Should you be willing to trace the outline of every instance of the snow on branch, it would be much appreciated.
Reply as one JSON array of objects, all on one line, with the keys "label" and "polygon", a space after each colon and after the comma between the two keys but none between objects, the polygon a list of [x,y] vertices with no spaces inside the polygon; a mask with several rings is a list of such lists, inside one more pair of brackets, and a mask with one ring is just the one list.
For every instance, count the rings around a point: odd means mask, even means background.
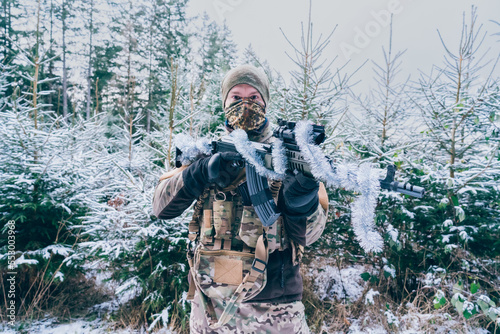
[{"label": "snow on branch", "polygon": [[194,162],[198,158],[203,155],[210,155],[211,149],[210,143],[207,138],[202,138],[195,140],[190,136],[186,134],[177,134],[174,139],[174,144],[182,153],[181,157],[181,161],[182,165],[188,165]]}]

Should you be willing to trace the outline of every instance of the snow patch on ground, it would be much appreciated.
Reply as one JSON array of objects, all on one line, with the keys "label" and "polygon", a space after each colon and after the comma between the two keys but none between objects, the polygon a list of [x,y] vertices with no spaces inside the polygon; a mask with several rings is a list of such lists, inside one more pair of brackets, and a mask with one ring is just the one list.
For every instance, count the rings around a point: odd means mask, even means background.
[{"label": "snow patch on ground", "polygon": [[[380,310],[380,315],[372,314],[365,314],[356,319],[348,319],[351,323],[349,328],[345,333],[352,334],[388,334],[396,332],[402,334],[425,334],[429,333],[444,334],[453,334],[464,333],[463,323],[449,319],[442,314],[427,314],[417,313],[415,309],[410,309],[406,315],[398,315],[399,319],[390,311],[386,311],[384,315],[391,318],[393,323],[388,330],[381,321],[384,316],[383,310]],[[485,334],[490,333],[486,330],[481,328],[468,328],[466,333],[475,334]],[[324,328],[326,333],[342,333],[340,332],[334,332]]]},{"label": "snow patch on ground", "polygon": [[[115,329],[112,324],[103,322],[99,319],[91,322],[83,320],[76,320],[72,322],[64,324],[58,324],[56,320],[51,318],[40,321],[33,322],[28,328],[24,327],[22,328],[29,333],[44,334],[93,334],[110,333],[123,334],[127,333],[134,334],[141,332],[131,329]],[[10,327],[4,327],[0,324],[0,332],[7,334],[14,334],[19,332]]]},{"label": "snow patch on ground", "polygon": [[387,332],[382,325],[376,325],[372,327],[365,327],[362,325],[360,320],[356,319],[354,320],[353,320],[351,325],[347,333],[350,334],[387,334]]},{"label": "snow patch on ground", "polygon": [[[48,318],[41,321],[37,321],[33,323],[28,327],[22,327],[23,332],[34,334],[107,334],[111,333],[118,334],[142,334],[147,332],[144,329],[140,330],[129,328],[116,329],[113,323],[104,321],[101,319],[97,319],[93,321],[88,321],[79,319],[68,323],[60,324],[53,318]],[[0,324],[0,333],[5,334],[15,334],[20,332],[20,328],[13,328],[4,324]],[[163,328],[155,332],[155,334],[172,334],[176,333],[166,328]]]},{"label": "snow patch on ground", "polygon": [[374,291],[373,289],[370,289],[366,295],[365,298],[365,305],[374,305],[374,297],[380,294],[378,291]]},{"label": "snow patch on ground", "polygon": [[102,264],[98,262],[95,262],[90,264],[86,267],[87,271],[85,275],[88,279],[93,279],[97,287],[106,291],[110,295],[111,300],[95,305],[88,311],[92,312],[96,312],[99,317],[104,314],[113,312],[119,309],[120,306],[126,303],[140,294],[141,290],[136,278],[129,279],[120,285],[118,281],[111,279],[112,275],[111,271],[103,270]]},{"label": "snow patch on ground", "polygon": [[329,265],[325,265],[323,266],[313,266],[319,269],[313,269],[308,275],[314,278],[313,281],[315,291],[321,300],[330,299],[340,300],[347,298],[350,302],[354,302],[360,299],[366,286],[366,282],[364,282],[360,275],[368,270],[363,266],[357,265],[339,270],[337,267]]}]

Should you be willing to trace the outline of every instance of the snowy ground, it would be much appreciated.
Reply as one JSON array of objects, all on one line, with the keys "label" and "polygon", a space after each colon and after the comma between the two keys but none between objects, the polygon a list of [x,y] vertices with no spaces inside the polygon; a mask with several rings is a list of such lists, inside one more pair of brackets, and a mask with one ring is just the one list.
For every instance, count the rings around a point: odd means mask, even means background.
[{"label": "snowy ground", "polygon": [[[405,305],[403,314],[397,313],[396,309],[404,309],[400,307],[390,306],[394,313],[380,304],[381,294],[368,285],[360,276],[370,268],[360,265],[355,265],[340,269],[327,261],[322,261],[310,266],[311,270],[305,275],[313,278],[314,292],[321,300],[325,300],[362,305],[364,310],[358,318],[351,318],[347,313],[345,320],[349,325],[349,330],[340,332],[324,323],[322,333],[373,334],[388,334],[392,333],[411,334],[429,333],[456,334],[468,333],[475,334],[489,334],[487,330],[475,328],[464,328],[463,324],[452,318],[446,313],[437,312],[428,314],[423,313],[410,303]],[[46,334],[89,334],[112,333],[123,334],[127,333],[138,334],[147,333],[146,329],[118,328],[121,326],[106,319],[106,315],[118,309],[120,305],[129,300],[135,294],[127,290],[126,293],[117,294],[116,292],[124,288],[111,281],[106,281],[107,275],[100,274],[95,276],[97,285],[105,285],[114,297],[109,301],[93,306],[88,312],[98,319],[91,321],[87,319],[74,319],[67,323],[60,323],[54,318],[47,318],[41,321],[37,321],[28,326],[19,323],[13,328],[0,323],[0,333],[11,334],[21,333]],[[154,333],[167,334],[174,334],[167,327]],[[391,330],[387,330],[388,326]]]},{"label": "snowy ground", "polygon": [[[322,328],[322,333],[336,333],[359,334],[363,333],[378,334],[400,333],[405,334],[435,333],[444,334],[487,334],[491,332],[481,328],[476,328],[470,323],[451,316],[445,311],[429,309],[431,313],[426,313],[408,301],[403,305],[388,304],[382,295],[384,291],[378,292],[376,286],[363,280],[362,275],[368,272],[372,275],[377,275],[370,266],[354,265],[339,269],[332,260],[323,259],[309,265],[310,270],[304,274],[313,282],[313,289],[316,296],[323,301],[331,301],[339,304],[346,305],[345,310],[360,308],[362,312],[355,319],[347,312],[342,320],[342,314],[338,318],[345,324],[349,324],[348,330],[340,332],[335,328],[339,328],[335,321],[329,322],[326,318]],[[383,268],[390,275],[391,270]]]},{"label": "snowy ground", "polygon": [[[52,319],[48,319],[43,321],[38,321],[28,328],[13,329],[0,324],[0,332],[4,334],[31,333],[29,334],[98,334],[105,333],[128,334],[139,334],[146,333],[145,329],[140,331],[132,329],[115,329],[113,325],[100,319],[94,321],[76,320],[70,323],[64,324],[58,324]],[[353,320],[347,334],[389,334],[394,332],[389,332],[380,325],[375,325],[367,327],[363,324],[361,320]],[[488,331],[481,329],[470,329],[462,331],[456,331],[444,325],[433,328],[432,333],[453,334],[463,333],[478,334],[488,334]],[[407,328],[394,331],[403,334],[418,334],[431,333],[427,330],[422,330]],[[160,334],[175,334],[168,329],[163,329],[154,333]],[[342,332],[324,332],[329,333],[341,334]]]},{"label": "snowy ground", "polygon": [[27,328],[20,327],[16,328],[0,327],[0,331],[5,334],[27,333],[48,334],[89,334],[112,333],[139,333],[141,332],[130,330],[116,330],[108,324],[99,319],[91,322],[83,320],[76,320],[73,322],[65,324],[59,324],[54,321],[54,319],[48,319],[41,321],[37,321]]},{"label": "snowy ground", "polygon": [[[63,324],[56,323],[54,319],[47,319],[42,321],[38,321],[34,323],[28,328],[10,328],[0,324],[0,332],[4,334],[16,334],[20,333],[41,334],[99,334],[103,333],[128,334],[139,334],[146,333],[145,329],[140,331],[128,328],[122,329],[116,329],[114,325],[101,319],[90,321],[76,319],[72,322]],[[171,330],[164,329],[155,333],[163,334],[172,334]]]}]

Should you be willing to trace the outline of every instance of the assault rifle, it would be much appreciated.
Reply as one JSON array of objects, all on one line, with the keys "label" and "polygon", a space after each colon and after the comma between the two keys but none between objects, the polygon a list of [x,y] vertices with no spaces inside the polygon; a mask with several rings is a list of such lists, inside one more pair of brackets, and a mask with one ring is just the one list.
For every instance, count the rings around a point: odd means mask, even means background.
[{"label": "assault rifle", "polygon": [[[252,204],[263,225],[268,226],[272,225],[280,215],[279,211],[269,189],[268,184],[267,177],[259,175],[254,166],[246,162],[245,164],[247,181],[238,188],[244,203]],[[306,176],[314,178],[311,168],[302,155],[295,138],[294,130],[296,123],[282,120],[278,120],[278,128],[274,131],[273,136],[283,141],[287,163],[287,169],[291,171],[297,170]],[[380,188],[389,190],[420,198],[424,196],[425,192],[424,188],[405,183],[394,181],[396,166],[388,164],[386,177],[380,180]],[[257,153],[262,159],[266,168],[273,170],[272,151],[272,145],[254,142],[251,142]],[[226,136],[220,140],[212,142],[212,154],[220,152],[238,152],[230,136]],[[325,134],[324,127],[319,125],[313,125],[312,140],[314,144],[319,145],[325,141]],[[333,161],[327,157],[332,168],[335,169]]]}]

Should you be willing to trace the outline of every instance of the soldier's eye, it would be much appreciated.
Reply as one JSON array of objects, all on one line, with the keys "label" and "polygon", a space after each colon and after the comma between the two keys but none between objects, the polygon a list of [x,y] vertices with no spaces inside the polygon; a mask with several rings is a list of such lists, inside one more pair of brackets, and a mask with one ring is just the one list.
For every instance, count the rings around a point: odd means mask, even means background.
[{"label": "soldier's eye", "polygon": [[251,98],[253,100],[257,100],[258,98],[258,96],[256,95],[252,95]]},{"label": "soldier's eye", "polygon": [[233,99],[236,100],[240,100],[241,98],[241,97],[237,95],[233,95]]}]

